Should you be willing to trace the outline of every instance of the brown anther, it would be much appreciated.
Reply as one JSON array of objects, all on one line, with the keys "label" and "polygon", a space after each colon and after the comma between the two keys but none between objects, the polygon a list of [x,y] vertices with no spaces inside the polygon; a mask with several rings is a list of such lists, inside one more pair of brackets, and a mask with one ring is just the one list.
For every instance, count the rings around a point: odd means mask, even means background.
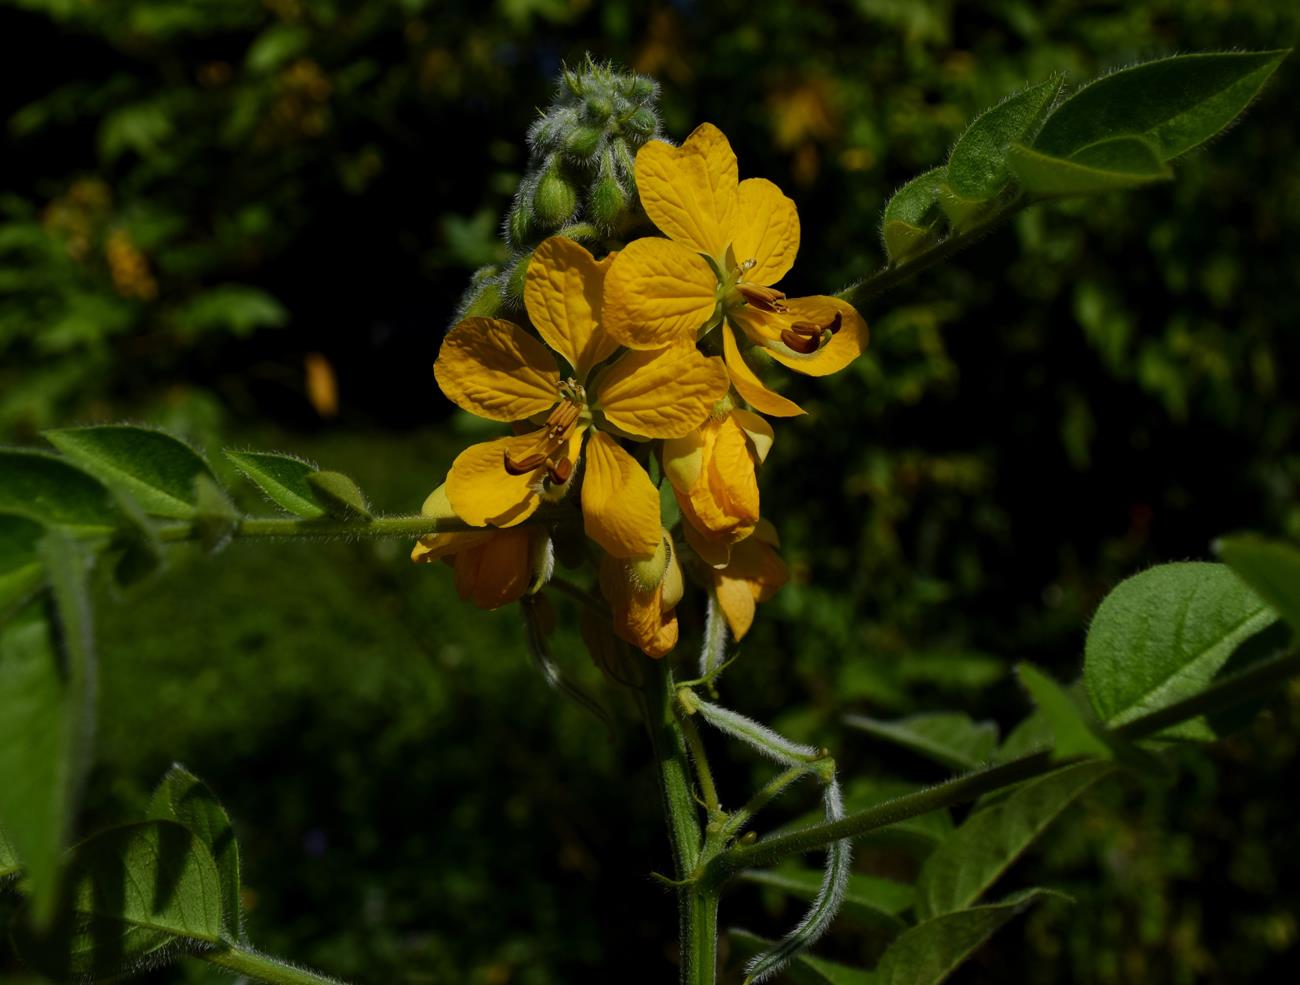
[{"label": "brown anther", "polygon": [[795,322],[790,326],[790,330],[797,334],[811,338],[820,339],[824,331],[824,327],[814,323],[808,322]]},{"label": "brown anther", "polygon": [[810,354],[817,351],[821,344],[820,333],[815,336],[800,333],[793,329],[788,328],[781,331],[781,341],[792,350],[801,354]]},{"label": "brown anther", "polygon": [[531,472],[546,462],[546,455],[542,452],[536,452],[521,459],[513,459],[510,453],[506,452],[504,456],[504,466],[507,473],[514,476],[518,476]]},{"label": "brown anther", "polygon": [[837,312],[829,324],[825,326],[825,330],[829,331],[833,336],[841,329],[843,317],[841,312]]},{"label": "brown anther", "polygon": [[571,477],[573,469],[573,463],[568,457],[563,457],[556,461],[548,460],[546,464],[548,475],[552,483],[562,486]]},{"label": "brown anther", "polygon": [[787,310],[786,306],[782,303],[786,297],[784,293],[773,288],[756,285],[741,283],[738,287],[739,292],[749,305],[757,309],[769,312],[783,312]]}]

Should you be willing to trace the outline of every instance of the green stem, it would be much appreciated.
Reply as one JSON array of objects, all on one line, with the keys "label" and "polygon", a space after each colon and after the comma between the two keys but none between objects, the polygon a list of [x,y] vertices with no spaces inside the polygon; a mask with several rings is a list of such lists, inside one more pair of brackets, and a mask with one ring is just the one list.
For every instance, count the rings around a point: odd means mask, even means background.
[{"label": "green stem", "polygon": [[[411,538],[435,533],[464,532],[476,529],[457,518],[437,518],[415,515],[407,516],[376,517],[368,521],[347,521],[328,518],[306,519],[287,517],[242,517],[233,532],[233,537],[250,539],[338,536],[377,538],[388,537]],[[192,524],[177,524],[159,529],[159,539],[166,542],[178,542],[197,538],[197,532]]]},{"label": "green stem", "polygon": [[696,885],[686,890],[685,933],[682,940],[682,960],[681,985],[715,985],[716,980],[719,894],[715,891],[703,891]]},{"label": "green stem", "polygon": [[1022,198],[1011,202],[984,217],[980,223],[958,233],[953,234],[897,263],[890,264],[837,295],[859,309],[890,289],[958,253],[995,229],[1031,203]]},{"label": "green stem", "polygon": [[715,784],[708,761],[701,736],[693,721],[683,713],[679,718],[679,726],[682,732],[694,766],[700,790],[708,816],[711,820],[722,812]]},{"label": "green stem", "polygon": [[[820,848],[839,839],[857,837],[909,818],[970,801],[987,793],[1043,774],[1088,757],[1056,758],[1048,748],[1002,764],[965,774],[916,793],[894,799],[836,821],[816,824],[761,840],[750,846],[736,846],[711,860],[701,880],[707,885],[717,886],[741,869],[767,867],[785,858]],[[1155,735],[1171,726],[1209,712],[1228,708],[1266,692],[1300,672],[1300,653],[1288,653],[1258,663],[1190,697],[1116,727],[1108,733],[1116,739],[1134,741]]]},{"label": "green stem", "polygon": [[722,834],[727,841],[739,835],[758,812],[791,785],[806,776],[817,776],[821,770],[817,764],[808,764],[791,768],[779,774],[757,791],[745,805],[731,814],[722,829]]},{"label": "green stem", "polygon": [[340,980],[316,973],[238,945],[230,945],[217,950],[198,953],[197,957],[209,963],[270,985],[345,985]]}]

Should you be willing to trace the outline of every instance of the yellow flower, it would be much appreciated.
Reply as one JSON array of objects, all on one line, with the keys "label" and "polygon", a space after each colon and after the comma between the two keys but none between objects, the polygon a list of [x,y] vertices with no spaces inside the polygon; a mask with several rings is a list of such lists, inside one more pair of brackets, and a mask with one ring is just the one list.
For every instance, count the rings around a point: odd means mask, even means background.
[{"label": "yellow flower", "polygon": [[721,417],[715,417],[684,437],[665,440],[661,449],[664,472],[671,483],[683,517],[683,534],[690,545],[709,566],[720,567],[728,563],[732,546],[752,535],[760,516],[756,468],[765,458],[773,440],[772,427],[755,413],[734,408]]},{"label": "yellow flower", "polygon": [[[540,552],[550,552],[545,532],[529,528],[510,529],[434,534],[420,538],[411,554],[412,561],[428,563],[441,559],[453,567],[455,587],[460,598],[482,609],[493,609],[521,599],[534,579],[537,566],[534,561]],[[429,495],[422,512],[426,515],[446,517],[453,515],[444,484]]]},{"label": "yellow flower", "polygon": [[[512,527],[531,516],[543,498],[558,498],[568,490],[588,434],[581,503],[587,535],[615,557],[638,557],[653,554],[660,541],[659,494],[643,468],[615,438],[671,438],[686,434],[703,422],[728,389],[727,374],[719,359],[706,357],[692,346],[680,345],[655,351],[627,351],[610,362],[620,345],[602,327],[602,291],[611,258],[598,262],[579,244],[554,236],[538,246],[527,270],[524,295],[527,313],[546,345],[510,321],[470,317],[447,334],[433,368],[442,391],[461,408],[492,421],[534,423],[539,429],[471,446],[456,458],[447,480],[447,497],[456,514],[474,526]],[[551,350],[563,357],[572,373],[564,377]]]},{"label": "yellow flower", "polygon": [[723,353],[735,388],[756,410],[779,417],[804,413],[798,405],[768,389],[746,363],[736,336],[737,329],[768,356],[799,372],[818,377],[836,372],[853,360],[866,344],[867,326],[854,307],[835,297],[819,296],[789,299],[773,286],[793,265],[801,237],[796,205],[772,182],[756,177],[739,182],[736,157],[724,135],[712,123],[699,126],[679,148],[658,140],[646,143],[638,153],[635,166],[638,191],[646,213],[669,239],[645,238],[630,243],[616,256],[605,282],[605,319],[609,333],[632,349],[654,349],[684,341],[691,342],[721,323]]},{"label": "yellow flower", "polygon": [[680,567],[670,538],[666,532],[661,532],[662,540],[657,553],[662,552],[662,559],[655,557],[640,563],[603,555],[600,563],[599,580],[601,591],[612,611],[614,632],[622,639],[640,648],[648,657],[661,658],[674,648],[678,640],[678,625],[674,608],[683,595],[684,584]]},{"label": "yellow flower", "polygon": [[751,627],[755,615],[756,605],[771,598],[788,580],[788,570],[774,548],[780,545],[775,530],[766,520],[759,522],[753,535],[733,547],[730,561],[725,568],[711,570],[715,598],[736,641],[742,639]]}]

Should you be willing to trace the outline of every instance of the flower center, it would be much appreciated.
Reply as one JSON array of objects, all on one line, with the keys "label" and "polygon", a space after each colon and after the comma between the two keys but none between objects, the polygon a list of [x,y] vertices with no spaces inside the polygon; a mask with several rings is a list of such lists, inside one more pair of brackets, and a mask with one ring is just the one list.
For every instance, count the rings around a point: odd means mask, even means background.
[{"label": "flower center", "polygon": [[[758,262],[752,258],[741,263],[730,272],[730,303],[737,306],[743,304],[765,312],[786,315],[790,312],[784,293],[774,288],[746,282],[743,278]],[[780,339],[788,348],[800,354],[812,354],[828,342],[840,329],[843,316],[837,311],[834,316],[824,322],[804,320],[793,321],[781,328]]]},{"label": "flower center", "polygon": [[504,466],[507,473],[516,476],[526,474],[544,466],[551,481],[562,486],[572,475],[574,463],[567,455],[562,454],[574,432],[585,417],[589,418],[585,389],[571,378],[560,383],[559,390],[560,400],[551,412],[541,429],[532,433],[535,441],[531,449],[517,455],[507,450],[504,456]]}]

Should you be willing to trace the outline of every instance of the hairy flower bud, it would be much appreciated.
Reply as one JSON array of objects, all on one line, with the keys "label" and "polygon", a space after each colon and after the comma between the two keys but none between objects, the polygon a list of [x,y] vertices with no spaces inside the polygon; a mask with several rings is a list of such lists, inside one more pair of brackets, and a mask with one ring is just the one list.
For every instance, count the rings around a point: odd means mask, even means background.
[{"label": "hairy flower bud", "polygon": [[553,228],[560,226],[571,217],[577,206],[577,191],[569,180],[564,175],[558,162],[553,162],[542,175],[533,198],[533,202],[538,218],[546,227]]},{"label": "hairy flower bud", "polygon": [[591,158],[597,152],[604,137],[604,129],[598,126],[581,125],[575,128],[569,132],[565,140],[566,150],[575,157],[584,160]]},{"label": "hairy flower bud", "polygon": [[615,224],[623,210],[626,200],[622,186],[611,174],[599,178],[592,187],[588,205],[588,212],[593,223],[602,228],[609,229]]}]

